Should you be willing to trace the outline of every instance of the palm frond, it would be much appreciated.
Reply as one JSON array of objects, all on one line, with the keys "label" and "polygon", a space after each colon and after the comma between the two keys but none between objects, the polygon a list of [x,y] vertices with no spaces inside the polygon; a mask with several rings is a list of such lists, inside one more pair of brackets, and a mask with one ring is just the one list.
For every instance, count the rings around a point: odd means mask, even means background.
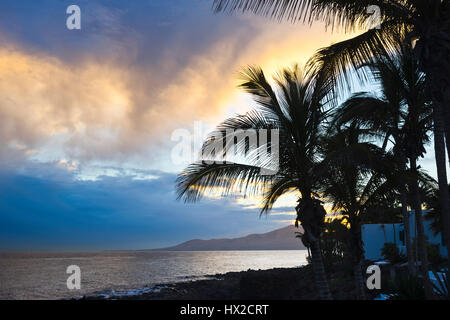
[{"label": "palm frond", "polygon": [[370,19],[372,14],[368,8],[376,6],[379,11],[379,15],[380,23],[390,19],[395,19],[399,23],[403,23],[411,9],[407,1],[391,0],[314,0],[312,7],[313,9],[311,13],[310,21],[317,20],[325,21],[327,25],[333,28],[342,28],[346,31],[352,31],[356,28],[365,29],[368,24],[368,19]]},{"label": "palm frond", "polygon": [[[280,124],[276,115],[258,110],[252,110],[243,115],[238,115],[232,118],[230,118],[219,124],[215,130],[208,135],[202,146],[202,158],[214,156],[223,160],[225,160],[230,151],[234,151],[231,153],[242,153],[245,157],[250,150],[250,140],[249,142],[244,135],[242,140],[236,141],[239,135],[239,132],[251,132],[256,140],[255,146],[263,147],[267,148],[271,138],[271,130],[276,130],[279,132],[283,130],[283,128]],[[220,154],[211,155],[211,151],[217,150],[224,151]],[[262,143],[262,134],[265,134],[266,138],[266,143]]]},{"label": "palm frond", "polygon": [[356,93],[339,107],[335,115],[336,126],[342,126],[348,123],[355,123],[362,127],[370,128],[375,132],[379,130],[387,131],[390,124],[386,120],[386,116],[390,114],[393,108],[390,104],[385,101],[366,92],[359,92],[361,93]]},{"label": "palm frond", "polygon": [[233,11],[250,12],[259,15],[276,19],[280,21],[284,19],[292,21],[297,21],[301,19],[305,19],[308,11],[310,11],[313,0],[214,0],[213,7],[215,12],[228,11]]},{"label": "palm frond", "polygon": [[333,98],[341,97],[352,91],[355,80],[366,83],[369,78],[368,70],[361,67],[367,64],[376,62],[379,57],[395,55],[399,50],[398,46],[399,40],[404,36],[405,30],[400,29],[395,21],[389,20],[381,24],[380,29],[372,29],[352,38],[321,49],[309,59],[307,64],[308,74],[312,74],[320,78],[330,79],[334,87]]},{"label": "palm frond", "polygon": [[272,209],[274,204],[279,198],[281,196],[289,191],[294,189],[298,189],[298,182],[291,177],[287,176],[282,176],[275,181],[268,189],[265,193],[263,197],[264,201],[262,211],[261,209],[261,214],[266,214]]},{"label": "palm frond", "polygon": [[178,199],[184,198],[185,202],[195,202],[199,200],[206,194],[208,194],[226,196],[235,193],[241,193],[251,195],[257,194],[264,190],[265,184],[273,180],[273,176],[265,176],[260,174],[261,168],[256,166],[234,163],[223,163],[225,164],[198,162],[190,165],[177,177],[176,184]]},{"label": "palm frond", "polygon": [[405,16],[406,7],[398,1],[380,0],[215,0],[213,3],[213,8],[215,12],[230,11],[250,12],[262,16],[271,18],[280,21],[285,20],[293,22],[302,21],[306,21],[311,22],[318,19],[326,22],[333,27],[343,26],[348,30],[358,25],[362,25],[372,15],[367,12],[367,8],[372,5],[377,5],[380,9],[380,18],[393,17],[399,18]]},{"label": "palm frond", "polygon": [[279,121],[288,122],[286,118],[286,114],[279,102],[275,92],[267,80],[263,71],[259,66],[249,66],[240,72],[241,84],[237,87],[252,96],[254,100],[263,111],[267,112],[271,112],[278,117]]}]

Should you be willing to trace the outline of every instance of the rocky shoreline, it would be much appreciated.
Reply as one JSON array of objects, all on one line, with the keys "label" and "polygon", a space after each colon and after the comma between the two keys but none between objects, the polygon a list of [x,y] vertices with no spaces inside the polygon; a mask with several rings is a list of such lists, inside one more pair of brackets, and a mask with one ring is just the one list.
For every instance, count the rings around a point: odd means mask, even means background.
[{"label": "rocky shoreline", "polygon": [[[217,300],[239,300],[243,299],[266,300],[313,300],[318,299],[315,289],[311,267],[307,265],[299,268],[279,268],[267,270],[251,270],[239,272],[232,272],[207,276],[202,280],[192,280],[183,282],[166,284],[159,284],[133,291],[101,293],[82,297],[81,299],[94,300]],[[337,300],[347,300],[356,298],[352,276],[344,270],[339,270],[329,274],[329,282],[333,297]]]}]

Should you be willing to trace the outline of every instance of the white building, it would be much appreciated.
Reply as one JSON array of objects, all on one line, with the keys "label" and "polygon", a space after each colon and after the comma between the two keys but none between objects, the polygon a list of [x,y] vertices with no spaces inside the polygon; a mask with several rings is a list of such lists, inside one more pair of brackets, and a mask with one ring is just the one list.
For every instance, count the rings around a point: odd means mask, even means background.
[{"label": "white building", "polygon": [[[362,237],[365,253],[365,258],[369,260],[378,260],[383,258],[381,250],[385,243],[389,242],[397,244],[402,253],[406,255],[406,246],[404,232],[404,226],[402,222],[397,224],[364,224],[362,227]],[[439,245],[440,254],[445,257],[447,256],[447,250],[441,234],[436,237],[430,227],[431,222],[424,220],[425,235],[426,234],[430,243]],[[409,211],[410,217],[410,224],[411,240],[417,237],[417,231],[415,225],[415,219],[414,210]],[[426,209],[424,213],[428,212]]]}]

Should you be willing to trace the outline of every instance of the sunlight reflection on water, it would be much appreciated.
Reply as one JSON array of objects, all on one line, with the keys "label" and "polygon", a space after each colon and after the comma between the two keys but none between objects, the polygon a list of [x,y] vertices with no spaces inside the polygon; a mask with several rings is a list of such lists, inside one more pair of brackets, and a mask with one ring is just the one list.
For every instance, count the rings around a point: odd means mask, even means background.
[{"label": "sunlight reflection on water", "polygon": [[[154,284],[183,281],[207,275],[252,269],[269,269],[279,267],[297,267],[306,264],[306,258],[307,254],[305,250],[293,251],[210,251],[188,252],[129,251],[117,252],[79,253],[0,253],[0,299],[52,299],[73,297],[107,289],[122,290],[135,289]],[[73,291],[68,290],[66,286],[66,267],[75,264],[81,268],[81,290]]]}]

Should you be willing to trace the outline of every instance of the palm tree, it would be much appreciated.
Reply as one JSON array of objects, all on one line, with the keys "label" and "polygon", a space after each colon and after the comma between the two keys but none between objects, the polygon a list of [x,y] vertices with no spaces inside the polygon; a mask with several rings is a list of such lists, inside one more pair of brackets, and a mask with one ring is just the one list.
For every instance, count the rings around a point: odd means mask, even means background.
[{"label": "palm tree", "polygon": [[[450,137],[445,137],[442,129],[443,125],[441,107],[440,105],[434,105],[433,108],[434,138],[434,142],[435,156],[437,171],[439,191],[440,195],[439,199],[440,207],[440,213],[443,232],[445,239],[450,239],[450,197],[448,189],[446,161],[445,148],[445,141],[450,142]],[[447,253],[448,267],[450,271],[450,241],[446,241]],[[447,150],[450,150],[448,147]]]},{"label": "palm tree", "polygon": [[[433,102],[450,111],[450,99],[450,63],[447,58],[450,54],[450,4],[448,0],[214,0],[213,8],[216,12],[228,10],[233,11],[252,12],[256,14],[280,20],[287,20],[292,22],[305,21],[312,23],[317,20],[321,20],[333,28],[342,28],[346,31],[354,31],[357,27],[366,31],[351,39],[334,44],[319,51],[313,60],[321,64],[325,64],[327,72],[336,79],[343,76],[348,79],[350,75],[347,71],[352,68],[355,72],[360,65],[374,60],[377,56],[392,52],[399,46],[395,34],[399,32],[410,42],[415,41],[415,49],[422,71],[426,73],[429,87]],[[373,12],[367,9],[376,7],[379,11],[379,21],[376,28],[368,28],[368,22],[373,21]],[[450,130],[450,112],[445,113],[447,126]]]},{"label": "palm tree", "polygon": [[353,265],[356,291],[359,299],[365,299],[365,284],[362,274],[362,264],[364,257],[364,252],[361,231],[362,219],[373,207],[382,204],[388,205],[394,201],[397,195],[392,182],[388,177],[392,167],[397,165],[393,158],[386,155],[383,149],[363,139],[368,135],[367,130],[359,128],[357,124],[354,122],[345,128],[334,128],[336,132],[327,138],[325,144],[325,152],[326,156],[323,163],[329,168],[323,193],[333,205],[332,210],[338,211],[348,229],[346,246]]},{"label": "palm tree", "polygon": [[[412,196],[411,204],[415,212],[419,242],[419,249],[422,265],[422,271],[428,296],[432,297],[432,293],[427,270],[427,256],[425,243],[421,199],[419,189],[420,172],[416,162],[425,152],[424,146],[429,140],[429,133],[432,127],[431,109],[425,93],[425,79],[423,73],[419,70],[418,61],[413,57],[411,46],[401,46],[401,52],[394,60],[387,57],[380,58],[377,62],[373,63],[368,66],[375,78],[381,85],[382,97],[377,97],[367,94],[358,94],[344,103],[340,113],[340,122],[357,122],[369,128],[374,132],[384,134],[383,149],[387,146],[389,139],[393,138],[393,152],[401,164],[399,175],[403,177],[404,181],[398,184],[405,228],[406,243],[407,247],[409,271],[415,273],[410,236],[409,216],[407,210],[407,192],[406,181]],[[407,179],[406,171],[407,161],[409,161],[411,179]]]},{"label": "palm tree", "polygon": [[[381,136],[383,143],[383,149],[386,149],[392,137],[394,146],[400,146],[401,140],[401,126],[405,115],[403,94],[403,83],[399,77],[398,67],[387,59],[383,59],[369,65],[375,80],[380,83],[381,95],[380,97],[367,93],[360,93],[356,94],[342,105],[339,115],[338,122],[344,123],[349,122],[356,122],[363,126],[372,130],[373,134]],[[407,197],[407,189],[404,180],[398,186],[401,209],[405,231],[405,239],[407,250],[409,274],[415,274],[414,259],[412,252]],[[400,164],[399,170],[398,174],[403,176],[406,169],[407,160],[400,147],[395,147],[394,152]]]},{"label": "palm tree", "polygon": [[[426,90],[433,103],[436,164],[440,191],[444,194],[447,184],[445,152],[446,145],[450,162],[450,62],[448,58],[450,54],[450,0],[214,0],[214,9],[218,12],[223,10],[250,12],[280,20],[313,22],[317,20],[325,21],[331,27],[342,27],[346,32],[361,28],[366,31],[355,37],[319,50],[310,62],[310,67],[315,74],[326,73],[320,77],[327,77],[335,82],[340,92],[350,88],[354,71],[359,74],[361,80],[365,78],[364,70],[359,66],[376,61],[377,57],[395,54],[399,47],[399,35],[403,41],[416,44],[414,50],[421,69],[426,75]],[[379,9],[379,27],[368,29],[366,24],[373,18],[367,9],[372,6]],[[444,231],[450,240],[450,211],[443,208]]]},{"label": "palm tree", "polygon": [[[446,242],[445,235],[443,228],[442,216],[441,211],[441,201],[440,190],[432,186],[424,190],[425,196],[424,195],[425,201],[425,205],[428,210],[430,210],[425,216],[425,220],[430,221],[431,228],[435,236],[441,234],[443,238],[444,242]],[[450,185],[448,189],[450,191]]]},{"label": "palm tree", "polygon": [[[324,127],[328,114],[321,102],[330,91],[329,83],[318,81],[304,75],[296,65],[295,67],[284,70],[274,78],[275,86],[270,85],[262,70],[257,67],[250,67],[242,72],[242,81],[240,88],[251,95],[256,103],[257,108],[249,113],[229,119],[219,125],[216,131],[204,142],[203,151],[209,148],[218,141],[219,136],[229,141],[235,141],[234,133],[240,130],[279,130],[279,142],[277,146],[272,140],[265,145],[261,145],[258,149],[269,147],[271,152],[275,152],[278,145],[279,167],[269,175],[262,175],[260,171],[270,164],[259,161],[254,152],[250,152],[249,143],[244,139],[237,142],[237,148],[240,161],[218,163],[210,160],[215,157],[203,156],[199,161],[188,166],[179,176],[177,180],[178,196],[186,201],[197,201],[207,192],[218,192],[224,196],[236,193],[246,194],[246,196],[263,195],[262,214],[269,212],[279,197],[286,193],[295,190],[299,192],[298,204],[296,208],[297,214],[304,231],[302,238],[306,246],[310,249],[316,288],[321,299],[332,299],[323,264],[319,242],[326,212],[319,199],[318,192],[321,182],[327,173],[319,169],[320,160],[319,143],[324,133]],[[228,159],[232,156],[228,150],[215,156],[220,156],[225,153]]]}]

